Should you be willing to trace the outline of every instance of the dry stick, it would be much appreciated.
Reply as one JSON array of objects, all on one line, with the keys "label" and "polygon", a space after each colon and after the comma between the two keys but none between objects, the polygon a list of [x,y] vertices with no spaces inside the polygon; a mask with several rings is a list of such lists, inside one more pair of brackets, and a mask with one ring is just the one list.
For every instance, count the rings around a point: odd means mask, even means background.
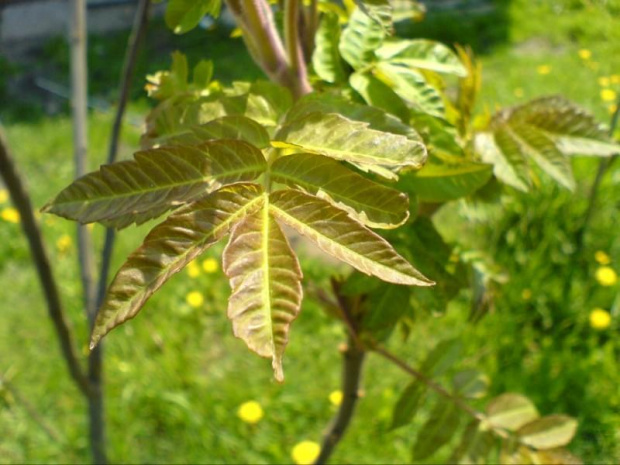
[{"label": "dry stick", "polygon": [[44,293],[49,315],[57,335],[61,350],[71,376],[83,394],[88,395],[88,382],[74,349],[73,340],[69,327],[66,321],[57,286],[52,270],[48,255],[45,248],[41,233],[33,213],[32,204],[27,190],[21,178],[10,153],[3,134],[0,129],[0,173],[6,185],[14,204],[20,215],[22,229],[28,241],[34,264]]}]

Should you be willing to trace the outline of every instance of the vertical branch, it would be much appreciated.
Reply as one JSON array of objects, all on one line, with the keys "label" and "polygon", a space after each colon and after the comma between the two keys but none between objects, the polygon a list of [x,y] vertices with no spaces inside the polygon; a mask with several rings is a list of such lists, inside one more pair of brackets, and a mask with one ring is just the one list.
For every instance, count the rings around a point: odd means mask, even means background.
[{"label": "vertical branch", "polygon": [[307,73],[300,41],[299,27],[300,23],[300,8],[299,0],[286,0],[285,7],[285,20],[284,27],[287,58],[290,71],[295,79],[295,87],[292,89],[295,97],[299,97],[310,92],[311,90],[307,77]]},{"label": "vertical branch", "polygon": [[57,285],[43,241],[41,232],[34,217],[32,205],[28,192],[18,172],[3,135],[0,130],[0,174],[4,180],[13,202],[20,215],[22,229],[28,241],[31,253],[44,294],[50,318],[53,324],[63,355],[71,376],[83,394],[88,395],[88,383],[74,349],[73,340],[69,327],[66,321],[60,299]]}]

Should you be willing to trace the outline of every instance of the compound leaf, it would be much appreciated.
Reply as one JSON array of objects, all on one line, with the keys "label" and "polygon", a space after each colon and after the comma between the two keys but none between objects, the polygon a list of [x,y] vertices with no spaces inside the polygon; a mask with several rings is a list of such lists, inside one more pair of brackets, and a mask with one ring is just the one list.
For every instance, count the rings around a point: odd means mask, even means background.
[{"label": "compound leaf", "polygon": [[282,357],[287,344],[290,325],[298,314],[302,297],[301,281],[302,275],[298,261],[278,225],[269,213],[267,202],[261,209],[248,216],[234,228],[227,246],[223,254],[223,269],[230,281],[232,293],[229,299],[228,316],[232,321],[234,334],[245,342],[251,350],[264,357],[271,357],[275,376],[278,381],[283,381]]},{"label": "compound leaf", "polygon": [[271,167],[271,175],[273,180],[294,187],[300,187],[304,190],[337,204],[341,208],[348,212],[359,221],[368,226],[378,228],[394,228],[404,223],[409,216],[408,207],[409,203],[407,196],[396,190],[371,181],[352,171],[331,158],[313,154],[295,154],[277,159]]},{"label": "compound leaf", "polygon": [[88,174],[74,182],[43,208],[43,212],[48,212],[84,223],[99,222],[107,226],[121,228],[133,223],[140,224],[184,203],[188,202],[223,184],[253,180],[266,169],[266,162],[260,150],[245,142],[230,140],[221,140],[194,146],[165,147],[136,153],[133,160],[102,166],[99,171]]},{"label": "compound leaf", "polygon": [[264,200],[261,187],[255,184],[239,183],[230,186],[226,186],[187,206],[171,215],[149,233],[142,245],[130,255],[113,280],[97,316],[91,338],[91,349],[112,329],[135,316],[150,297],[155,292],[172,276],[205,250],[226,235],[235,224],[260,207]]},{"label": "compound leaf", "polygon": [[271,194],[270,207],[275,218],[281,221],[309,239],[325,252],[352,266],[362,272],[396,284],[427,286],[435,284],[415,269],[393,249],[389,243],[351,218],[343,211],[326,201],[299,191],[281,190]]},{"label": "compound leaf", "polygon": [[379,59],[395,64],[400,64],[409,67],[429,70],[441,73],[450,74],[462,77],[467,76],[467,70],[461,62],[455,52],[448,47],[438,42],[422,39],[414,40],[396,40],[386,41],[380,48],[376,50],[376,54]]}]

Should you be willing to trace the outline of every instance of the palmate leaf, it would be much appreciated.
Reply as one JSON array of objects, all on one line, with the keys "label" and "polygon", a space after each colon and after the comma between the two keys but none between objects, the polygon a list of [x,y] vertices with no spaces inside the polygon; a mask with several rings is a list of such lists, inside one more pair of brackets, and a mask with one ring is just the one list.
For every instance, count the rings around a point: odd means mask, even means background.
[{"label": "palmate leaf", "polygon": [[268,205],[264,203],[263,208],[248,216],[234,228],[229,242],[223,254],[223,268],[230,281],[232,289],[228,307],[228,316],[232,320],[234,334],[245,341],[249,348],[264,357],[271,357],[275,376],[278,381],[283,381],[282,356],[288,340],[289,325],[298,314],[302,297],[301,281],[302,275],[298,261],[278,225],[270,215]]},{"label": "palmate leaf", "polygon": [[102,337],[115,327],[136,316],[140,309],[152,294],[156,291],[172,276],[209,247],[227,234],[234,225],[261,207],[264,201],[262,189],[258,184],[238,183],[220,189],[174,213],[150,232],[141,246],[130,255],[113,280],[97,316],[91,338],[91,349],[95,346]]},{"label": "palmate leaf", "polygon": [[424,69],[441,73],[450,74],[462,77],[467,76],[467,70],[463,65],[455,52],[448,47],[438,42],[423,39],[411,40],[403,40],[398,39],[385,41],[381,47],[374,52],[380,60],[396,64],[400,64],[412,68]]},{"label": "palmate leaf", "polygon": [[193,146],[167,147],[136,153],[134,161],[127,161],[102,166],[100,170],[82,177],[63,190],[58,196],[43,208],[43,212],[49,212],[84,223],[99,222],[107,226],[121,228],[134,223],[139,224],[156,217],[175,207],[190,201],[223,184],[254,179],[266,169],[266,162],[260,150],[245,142],[230,140],[220,140]]},{"label": "palmate leaf", "polygon": [[328,13],[323,15],[321,22],[315,37],[315,48],[312,57],[313,68],[318,76],[325,81],[332,83],[343,82],[346,78],[345,66],[338,49],[338,45],[340,37],[340,27],[338,15],[334,13]]},{"label": "palmate leaf", "polygon": [[385,36],[385,31],[382,25],[372,18],[363,12],[360,8],[356,8],[350,18],[347,26],[344,30],[340,38],[339,49],[341,55],[355,70],[359,69],[376,60],[374,51],[381,46]]},{"label": "palmate leaf", "polygon": [[328,202],[313,196],[292,190],[280,190],[270,194],[270,208],[274,217],[306,237],[318,246],[321,250],[350,265],[362,272],[396,284],[427,286],[435,284],[417,271],[403,258],[396,252],[388,242],[348,216],[345,212],[337,208]]},{"label": "palmate leaf", "polygon": [[275,135],[275,146],[295,148],[301,151],[324,155],[338,160],[350,162],[364,171],[371,171],[385,177],[393,179],[398,178],[393,171],[405,168],[419,169],[426,159],[426,149],[422,143],[399,135],[369,129],[369,124],[350,120],[337,114],[310,113],[301,118],[297,119],[283,126]]},{"label": "palmate leaf", "polygon": [[404,223],[409,217],[407,196],[398,191],[369,180],[345,167],[333,159],[319,155],[309,154],[295,154],[277,159],[270,168],[271,178],[275,181],[294,187],[298,186],[305,190],[335,203],[362,223],[375,228],[394,228]]}]

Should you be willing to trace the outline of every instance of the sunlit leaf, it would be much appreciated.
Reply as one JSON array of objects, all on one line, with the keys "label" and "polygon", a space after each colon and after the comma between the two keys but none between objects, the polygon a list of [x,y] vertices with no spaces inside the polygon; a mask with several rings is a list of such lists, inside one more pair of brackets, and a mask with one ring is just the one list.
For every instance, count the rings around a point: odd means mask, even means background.
[{"label": "sunlit leaf", "polygon": [[215,17],[219,16],[221,5],[221,0],[169,0],[165,15],[165,19],[167,26],[177,34],[182,34],[191,30],[197,26],[202,18],[207,14]]},{"label": "sunlit leaf", "polygon": [[213,244],[225,236],[234,225],[256,210],[260,208],[264,200],[261,187],[257,185],[238,183],[221,189],[177,211],[150,232],[142,245],[130,255],[113,280],[97,316],[91,338],[91,348],[95,346],[101,338],[115,327],[136,316],[139,311],[152,294],[156,291],[173,275]]},{"label": "sunlit leaf", "polygon": [[531,183],[531,179],[529,171],[529,164],[523,155],[517,142],[507,130],[501,128],[492,133],[478,133],[475,140],[476,150],[481,156],[483,162],[493,165],[493,171],[496,177],[503,182],[524,192],[528,191]]},{"label": "sunlit leaf", "polygon": [[126,161],[102,166],[100,170],[78,179],[62,191],[57,197],[44,207],[43,211],[52,213],[84,223],[99,222],[107,226],[122,228],[134,223],[139,224],[156,217],[173,208],[188,202],[223,184],[254,179],[266,169],[266,162],[261,152],[253,146],[241,141],[225,140],[204,143],[200,145],[167,147],[136,153],[134,161]]},{"label": "sunlit leaf", "polygon": [[371,227],[380,228],[394,228],[405,222],[409,215],[407,196],[394,189],[382,185],[369,180],[347,168],[333,159],[319,155],[309,154],[295,154],[280,158],[271,166],[271,175],[273,180],[294,187],[298,186],[311,193],[335,203],[340,207],[352,214],[357,220]]},{"label": "sunlit leaf", "polygon": [[369,105],[379,108],[396,116],[406,122],[409,118],[410,111],[400,97],[386,84],[369,73],[355,72],[350,76],[349,81],[351,87],[357,91]]},{"label": "sunlit leaf", "polygon": [[426,159],[426,150],[423,144],[399,135],[369,129],[368,124],[350,120],[336,114],[311,113],[302,118],[297,119],[282,127],[275,136],[275,140],[280,146],[296,148],[301,151],[321,154],[339,160],[351,162],[365,171],[372,171],[385,177],[394,178],[395,174],[390,170],[397,170],[403,168],[420,168]]},{"label": "sunlit leaf", "polygon": [[434,284],[416,270],[392,248],[388,242],[351,218],[343,211],[326,201],[298,191],[282,190],[271,194],[270,207],[275,217],[309,239],[325,252],[365,273],[396,284],[427,286]]},{"label": "sunlit leaf", "polygon": [[341,56],[355,69],[359,69],[371,62],[375,60],[374,51],[381,46],[385,35],[385,31],[382,25],[366,14],[360,8],[356,8],[350,18],[347,26],[344,30],[340,39],[339,48]]},{"label": "sunlit leaf", "polygon": [[232,321],[234,334],[246,342],[249,348],[264,357],[271,357],[275,376],[278,381],[283,381],[282,357],[288,341],[290,324],[298,314],[302,297],[301,280],[302,274],[297,259],[278,225],[270,215],[268,205],[264,204],[262,209],[248,216],[234,228],[229,242],[223,254],[223,268],[230,281],[232,293],[229,299],[228,316]]},{"label": "sunlit leaf", "polygon": [[382,46],[376,50],[376,54],[379,59],[393,63],[405,65],[408,67],[425,69],[441,73],[452,74],[461,77],[467,76],[467,71],[459,59],[455,52],[448,47],[438,42],[423,39],[409,40],[396,39],[384,42]]},{"label": "sunlit leaf", "polygon": [[570,417],[563,415],[551,415],[536,419],[520,427],[517,432],[519,438],[522,443],[539,450],[558,448],[567,445],[573,438],[577,429],[577,421]]},{"label": "sunlit leaf", "polygon": [[427,421],[420,429],[413,449],[413,456],[415,461],[420,461],[425,459],[434,453],[450,441],[458,428],[460,417],[460,413],[455,404],[442,398],[437,403],[431,412]]},{"label": "sunlit leaf", "polygon": [[511,431],[516,431],[524,425],[538,418],[539,414],[536,408],[532,402],[522,395],[510,393],[506,393],[499,396],[492,400],[487,406],[486,411],[489,423],[496,428],[502,428]]},{"label": "sunlit leaf", "polygon": [[346,79],[346,74],[343,62],[338,49],[338,45],[340,37],[340,26],[338,16],[334,13],[322,15],[321,22],[315,37],[315,48],[312,57],[312,61],[313,67],[318,76],[325,81],[333,83],[342,82]]},{"label": "sunlit leaf", "polygon": [[390,33],[392,30],[392,13],[393,9],[390,0],[354,0],[360,10],[367,15],[382,27],[386,32]]}]

